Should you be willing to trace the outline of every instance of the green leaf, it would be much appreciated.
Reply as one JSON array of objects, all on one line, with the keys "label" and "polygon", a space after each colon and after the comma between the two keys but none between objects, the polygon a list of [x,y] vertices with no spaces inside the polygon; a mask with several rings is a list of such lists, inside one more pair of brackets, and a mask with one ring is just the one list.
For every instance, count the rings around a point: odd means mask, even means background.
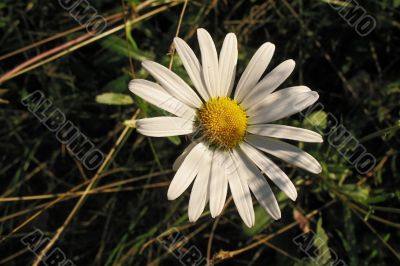
[{"label": "green leaf", "polygon": [[140,4],[140,0],[128,0],[129,3],[132,4],[136,5]]},{"label": "green leaf", "polygon": [[245,235],[248,236],[252,236],[256,235],[260,233],[273,222],[273,220],[269,214],[260,206],[256,206],[255,209],[255,217],[256,221],[257,221],[253,227],[249,228],[247,226],[243,225],[243,230]]},{"label": "green leaf", "polygon": [[128,105],[133,104],[134,101],[133,101],[132,97],[126,94],[119,93],[107,92],[108,93],[103,93],[99,95],[96,96],[96,102],[101,104],[114,105]]},{"label": "green leaf", "polygon": [[358,248],[359,248],[357,240],[356,242],[355,224],[352,219],[352,212],[349,208],[345,207],[344,206],[343,213],[343,221],[346,226],[344,227],[343,232],[339,230],[336,230],[342,242],[344,248],[349,258],[349,265],[352,266],[360,265],[359,258],[357,255]]},{"label": "green leaf", "polygon": [[102,89],[105,91],[121,92],[122,93],[127,92],[127,85],[131,79],[132,78],[128,75],[122,75],[117,78],[112,80],[105,85]]},{"label": "green leaf", "polygon": [[361,203],[365,205],[368,204],[369,199],[370,195],[370,187],[363,185],[351,184],[347,184],[340,187],[341,192],[346,195],[354,201],[357,202]]},{"label": "green leaf", "polygon": [[301,261],[297,262],[294,263],[294,266],[318,266],[320,265],[316,263],[314,259],[310,258],[303,258]]},{"label": "green leaf", "polygon": [[172,137],[168,137],[168,140],[174,144],[176,145],[180,145],[181,143],[181,139],[177,136],[170,136]]},{"label": "green leaf", "polygon": [[317,221],[316,235],[314,239],[314,244],[316,247],[318,251],[318,255],[316,259],[318,265],[325,265],[330,259],[331,261],[331,255],[330,250],[328,244],[328,236],[322,226],[322,218],[319,218],[318,223]]},{"label": "green leaf", "polygon": [[[131,57],[134,59],[141,61],[152,59],[154,58],[154,54],[150,53],[146,53],[142,51],[137,47],[136,43],[131,43],[127,42],[126,40],[114,35],[112,35],[101,41],[101,45],[105,48],[110,50],[116,53],[121,56],[127,57]],[[133,39],[130,40],[133,41]]]},{"label": "green leaf", "polygon": [[310,114],[305,118],[304,123],[307,127],[308,126],[315,128],[325,129],[327,126],[327,113],[323,111],[315,111]]}]

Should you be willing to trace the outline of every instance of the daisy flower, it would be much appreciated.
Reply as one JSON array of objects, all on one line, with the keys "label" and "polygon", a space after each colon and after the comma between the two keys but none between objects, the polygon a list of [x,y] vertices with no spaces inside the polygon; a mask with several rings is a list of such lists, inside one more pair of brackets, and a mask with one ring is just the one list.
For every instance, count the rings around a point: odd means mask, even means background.
[{"label": "daisy flower", "polygon": [[188,213],[189,220],[193,222],[199,219],[208,201],[212,218],[218,216],[224,207],[229,187],[240,217],[248,227],[254,226],[255,218],[251,192],[263,208],[275,219],[282,217],[278,203],[265,176],[284,192],[293,202],[297,196],[296,189],[286,174],[269,158],[267,154],[313,173],[321,173],[321,166],[312,156],[293,145],[277,140],[278,138],[308,142],[322,142],[322,137],[315,132],[305,129],[270,123],[299,112],[313,104],[319,98],[318,93],[305,86],[295,86],[275,91],[293,71],[296,63],[292,60],[284,61],[261,79],[274,53],[275,46],[268,42],[262,45],[253,56],[234,89],[236,67],[238,57],[237,40],[234,33],[226,34],[219,56],[212,38],[206,30],[198,29],[197,34],[201,55],[201,63],[188,45],[180,38],[174,38],[175,48],[191,80],[195,90],[190,87],[184,80],[167,68],[155,62],[146,61],[141,64],[158,83],[140,79],[132,80],[129,85],[130,91],[152,104],[174,115],[140,119],[135,122],[138,133],[152,137],[162,137],[182,135],[190,135],[192,142],[176,160],[172,167],[177,171],[168,189],[168,200],[175,200],[193,183],[189,200]]}]

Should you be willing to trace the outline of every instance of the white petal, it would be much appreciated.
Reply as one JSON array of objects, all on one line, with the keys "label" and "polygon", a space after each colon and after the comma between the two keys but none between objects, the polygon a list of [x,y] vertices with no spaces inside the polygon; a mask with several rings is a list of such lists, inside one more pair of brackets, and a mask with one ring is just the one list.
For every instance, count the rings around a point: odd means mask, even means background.
[{"label": "white petal", "polygon": [[317,101],[319,97],[318,93],[314,91],[310,92],[307,92],[285,96],[277,98],[272,94],[266,98],[270,98],[270,101],[264,101],[262,105],[258,106],[256,110],[247,112],[249,116],[249,124],[256,124],[267,123],[275,121],[292,115],[301,111],[308,107]]},{"label": "white petal", "polygon": [[198,40],[201,52],[203,76],[205,84],[208,90],[208,94],[212,97],[215,97],[219,96],[219,78],[218,57],[217,52],[213,41],[209,33],[205,29],[200,28],[197,31]]},{"label": "white petal", "polygon": [[262,45],[256,52],[251,59],[241,77],[236,88],[235,95],[234,99],[240,103],[248,93],[252,90],[259,80],[270,62],[273,55],[275,49],[275,45],[271,43],[267,42]]},{"label": "white petal", "polygon": [[142,65],[161,85],[163,88],[173,96],[182,102],[191,107],[198,108],[201,106],[202,102],[195,92],[177,75],[173,72],[167,68],[155,62],[149,61],[143,61]]},{"label": "white petal", "polygon": [[202,77],[202,69],[201,65],[193,51],[185,41],[175,36],[174,42],[176,49],[183,64],[193,84],[203,99],[207,101],[209,97],[207,90]]},{"label": "white petal", "polygon": [[295,65],[295,61],[291,60],[286,60],[279,65],[275,68],[269,73],[252,89],[248,95],[246,95],[241,103],[244,106],[250,106],[255,105],[271,93],[277,88],[287,79],[294,69]]},{"label": "white petal", "polygon": [[226,35],[223,43],[219,58],[219,76],[220,80],[219,84],[220,92],[219,96],[230,96],[233,88],[235,78],[235,74],[238,56],[237,39],[235,33],[230,33]]},{"label": "white petal", "polygon": [[277,201],[268,183],[265,178],[260,171],[248,157],[239,149],[237,152],[243,162],[244,168],[247,172],[248,179],[248,183],[249,187],[262,207],[271,215],[273,219],[277,220],[281,218],[281,212]]},{"label": "white petal", "polygon": [[256,164],[258,168],[268,176],[270,180],[284,192],[291,200],[295,201],[297,197],[297,192],[295,187],[287,175],[274,163],[263,154],[253,147],[246,143],[241,143],[240,146],[241,150]]},{"label": "white petal", "polygon": [[255,222],[255,216],[252,202],[251,195],[247,182],[248,177],[246,171],[244,171],[241,161],[233,154],[231,155],[232,164],[229,165],[234,169],[230,169],[228,177],[229,185],[232,195],[233,199],[238,210],[239,214],[244,222],[248,227],[252,227]]},{"label": "white petal", "polygon": [[182,135],[186,135],[194,132],[193,121],[187,119],[176,117],[155,117],[151,118],[147,118],[136,120],[136,128],[138,132],[144,135],[154,137],[162,137]]},{"label": "white petal", "polygon": [[227,153],[216,150],[213,156],[211,172],[210,189],[210,212],[212,217],[218,216],[221,212],[224,206],[226,198],[228,186],[228,179],[225,172],[225,166],[227,158]]},{"label": "white petal", "polygon": [[199,218],[204,210],[206,204],[208,199],[210,174],[211,172],[211,166],[212,152],[208,150],[204,153],[204,159],[199,171],[198,175],[195,180],[191,191],[188,209],[188,213],[189,221],[194,222]]},{"label": "white petal", "polygon": [[198,143],[190,152],[185,159],[175,175],[169,187],[167,196],[169,200],[173,200],[177,198],[186,190],[193,180],[198,173],[199,169],[203,162],[206,158],[204,155],[207,151],[208,148],[202,143]]},{"label": "white petal", "polygon": [[310,172],[317,174],[321,172],[321,167],[318,161],[309,154],[294,146],[281,141],[273,140],[266,137],[259,136],[251,134],[247,136],[247,141],[254,146],[259,149],[270,154],[279,158],[289,163],[304,169]]},{"label": "white petal", "polygon": [[177,157],[173,164],[172,169],[175,171],[179,170],[178,169],[181,165],[186,157],[189,153],[198,143],[198,142],[193,141],[188,145],[182,153],[182,154]]},{"label": "white petal", "polygon": [[177,99],[164,90],[161,86],[156,83],[149,81],[141,79],[134,79],[129,84],[129,90],[133,93],[142,98],[150,103],[175,115],[193,120],[196,113],[194,109],[188,106]]},{"label": "white petal", "polygon": [[263,110],[268,107],[276,101],[293,96],[295,96],[305,92],[311,92],[311,89],[305,86],[294,86],[292,87],[288,87],[275,92],[267,96],[261,100],[258,104],[252,105],[247,108],[245,108],[247,113],[251,116],[258,111]]},{"label": "white petal", "polygon": [[247,132],[258,135],[270,137],[287,139],[308,142],[315,142],[319,143],[323,142],[322,136],[316,132],[306,129],[288,126],[284,125],[268,124],[260,124],[256,125],[251,125],[247,127]]}]

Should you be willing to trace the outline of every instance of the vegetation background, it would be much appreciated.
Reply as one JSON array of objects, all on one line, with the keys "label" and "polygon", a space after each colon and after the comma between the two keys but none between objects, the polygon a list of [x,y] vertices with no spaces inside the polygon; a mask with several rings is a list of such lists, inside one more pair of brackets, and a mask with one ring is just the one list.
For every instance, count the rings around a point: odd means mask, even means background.
[{"label": "vegetation background", "polygon": [[[30,0],[26,1],[0,0],[0,7],[0,178],[0,265],[30,265],[38,258],[21,243],[22,238],[37,228],[56,241],[53,247],[58,247],[77,265],[181,265],[189,265],[181,255],[194,246],[209,262],[224,265],[320,265],[336,256],[348,265],[400,265],[399,101],[400,97],[400,0],[360,1],[361,6],[378,21],[375,31],[362,38],[331,6],[346,5],[342,0],[247,1],[153,0],[98,0],[89,2],[109,24],[102,34],[91,35],[56,1]],[[153,116],[161,112],[128,92],[127,86],[132,77],[148,78],[140,65],[141,60],[152,59],[168,66],[173,55],[172,69],[188,80],[180,60],[173,52],[171,43],[177,32],[198,52],[195,31],[200,26],[210,31],[219,49],[226,32],[235,32],[239,42],[239,60],[237,72],[241,73],[252,55],[260,45],[267,41],[276,44],[276,52],[268,70],[289,57],[296,61],[296,69],[285,85],[304,84],[319,92],[325,112],[312,113],[308,120],[298,115],[284,121],[288,124],[323,130],[328,126],[327,113],[332,113],[377,159],[377,165],[365,175],[358,174],[328,141],[317,145],[307,145],[306,149],[322,163],[323,173],[314,175],[275,160],[295,182],[300,197],[293,203],[274,187],[283,213],[281,220],[275,222],[256,204],[256,226],[248,230],[242,222],[232,202],[227,205],[222,216],[213,220],[207,210],[196,223],[189,223],[187,217],[188,193],[173,202],[166,201],[167,187],[173,175],[171,168],[173,162],[187,144],[186,138],[152,139],[141,136],[123,124],[140,109],[140,117]],[[100,149],[111,156],[99,173],[88,171],[71,154],[21,103],[23,96],[40,89]],[[305,252],[292,239],[309,230],[324,240]],[[170,228],[175,228],[186,241],[177,240],[178,245],[165,246],[157,238],[175,237]],[[83,193],[90,182],[89,195]],[[84,200],[74,209],[82,195]],[[10,75],[9,70],[21,66]]]}]

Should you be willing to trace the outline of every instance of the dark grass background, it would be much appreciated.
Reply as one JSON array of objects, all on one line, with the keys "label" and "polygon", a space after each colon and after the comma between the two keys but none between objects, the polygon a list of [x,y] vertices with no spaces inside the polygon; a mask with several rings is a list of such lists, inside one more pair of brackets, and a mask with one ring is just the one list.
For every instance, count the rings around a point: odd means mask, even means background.
[{"label": "dark grass background", "polygon": [[[188,143],[185,138],[151,139],[138,135],[134,129],[130,130],[96,186],[112,185],[113,192],[91,194],[53,247],[58,247],[77,265],[180,265],[180,261],[157,240],[158,236],[175,227],[189,242],[179,249],[182,253],[193,245],[206,257],[209,246],[214,263],[226,265],[322,265],[322,257],[335,254],[348,265],[399,265],[400,257],[399,155],[400,35],[400,1],[360,1],[360,5],[377,20],[377,26],[369,35],[362,37],[329,5],[340,6],[346,1],[226,1],[189,1],[181,24],[179,36],[187,40],[195,51],[199,52],[195,32],[198,27],[206,28],[212,35],[219,50],[226,32],[236,32],[239,44],[238,77],[257,48],[268,40],[276,45],[276,51],[268,70],[290,57],[296,61],[295,71],[282,87],[303,84],[318,92],[325,111],[311,116],[312,121],[299,115],[286,119],[282,123],[322,130],[326,126],[311,122],[330,113],[354,135],[377,160],[376,166],[366,174],[359,174],[326,139],[323,144],[299,144],[320,161],[323,168],[321,175],[313,175],[274,159],[295,182],[299,195],[297,202],[291,202],[273,186],[282,209],[282,219],[275,222],[256,205],[256,226],[251,229],[246,229],[231,201],[213,230],[214,221],[207,213],[194,224],[189,223],[186,214],[190,190],[177,200],[169,202],[166,196],[168,184],[172,177],[171,164]],[[160,115],[160,111],[132,95],[126,87],[133,74],[128,60],[131,56],[136,77],[147,78],[147,73],[140,67],[140,60],[147,58],[168,65],[170,58],[170,46],[177,29],[183,2],[134,25],[128,31],[121,30],[19,76],[0,84],[0,211],[0,235],[7,236],[0,244],[0,265],[30,265],[36,257],[19,240],[37,228],[51,238],[76,204],[78,197],[69,197],[50,208],[15,233],[10,233],[54,198],[93,177],[94,171],[87,171],[21,103],[23,97],[36,90],[42,90],[90,140],[106,154],[113,146],[124,127],[123,122],[131,117],[139,107],[141,117]],[[6,54],[79,25],[56,1],[13,1],[1,0],[0,5],[0,55]],[[99,0],[90,2],[103,17],[128,10],[127,20],[146,13],[169,1],[156,1],[136,13],[135,8],[145,1],[121,1]],[[27,60],[86,33],[82,30],[0,61],[1,75]],[[324,245],[311,247],[315,254],[310,257],[293,243],[293,238],[302,233],[308,225],[323,240]],[[239,250],[286,227],[296,221],[302,221],[304,226],[295,225],[263,244],[228,259],[220,259],[221,251]],[[106,92],[121,93],[133,98],[134,103],[109,105],[96,101],[96,96]],[[187,78],[179,59],[175,55],[173,70]],[[48,195],[53,198],[28,200],[10,197]],[[322,209],[310,219],[300,218],[330,202],[330,206]],[[124,23],[121,19],[108,25],[108,30]],[[131,179],[131,183],[121,185],[117,182]]]}]

